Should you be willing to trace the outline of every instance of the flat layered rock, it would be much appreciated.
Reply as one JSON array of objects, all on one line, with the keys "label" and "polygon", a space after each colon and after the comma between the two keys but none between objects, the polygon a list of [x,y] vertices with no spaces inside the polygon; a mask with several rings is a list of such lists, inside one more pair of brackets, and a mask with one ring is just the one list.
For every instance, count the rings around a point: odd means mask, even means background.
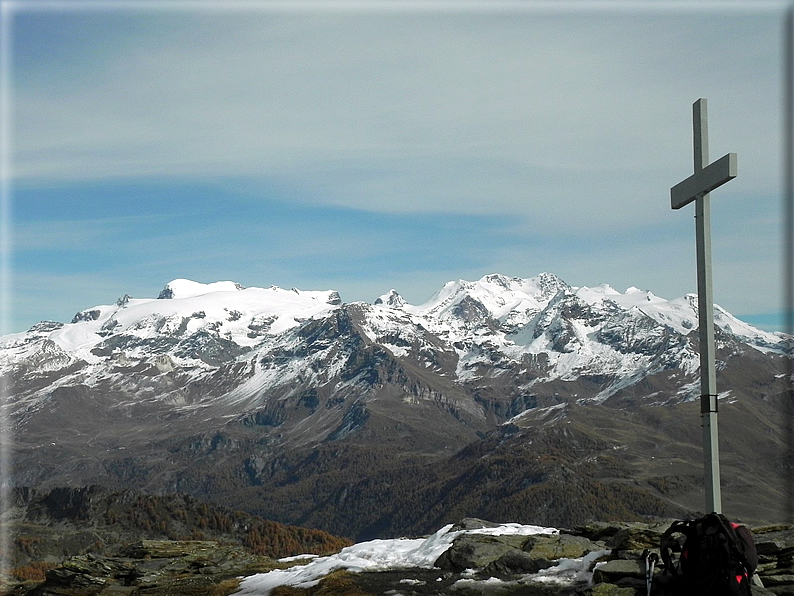
[{"label": "flat layered rock", "polygon": [[108,557],[88,554],[70,557],[58,567],[47,571],[45,582],[33,587],[18,586],[11,594],[23,596],[204,596],[224,583],[229,583],[229,594],[236,586],[238,577],[269,571],[280,566],[273,559],[252,554],[240,547],[220,546],[217,542],[203,541],[141,541],[122,549],[122,557]]},{"label": "flat layered rock", "polygon": [[179,541],[157,540],[141,540],[124,548],[121,553],[124,556],[132,558],[167,558],[180,557],[207,553],[218,548],[219,544],[214,541]]}]

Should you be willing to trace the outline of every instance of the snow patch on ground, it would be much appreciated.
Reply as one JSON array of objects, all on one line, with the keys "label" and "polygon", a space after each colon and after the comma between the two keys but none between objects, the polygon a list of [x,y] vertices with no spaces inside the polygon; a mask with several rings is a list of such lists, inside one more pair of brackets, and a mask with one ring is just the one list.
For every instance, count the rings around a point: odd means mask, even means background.
[{"label": "snow patch on ground", "polygon": [[491,528],[485,528],[463,531],[452,531],[452,524],[445,526],[428,538],[374,540],[357,544],[346,548],[334,555],[315,558],[305,565],[300,565],[284,570],[277,570],[248,577],[241,582],[237,596],[268,596],[276,586],[286,585],[302,588],[312,587],[328,574],[339,569],[345,569],[352,572],[381,571],[415,568],[433,568],[436,560],[449,548],[456,537],[464,533],[497,535],[512,534],[516,535],[559,534],[559,529],[510,523]]}]

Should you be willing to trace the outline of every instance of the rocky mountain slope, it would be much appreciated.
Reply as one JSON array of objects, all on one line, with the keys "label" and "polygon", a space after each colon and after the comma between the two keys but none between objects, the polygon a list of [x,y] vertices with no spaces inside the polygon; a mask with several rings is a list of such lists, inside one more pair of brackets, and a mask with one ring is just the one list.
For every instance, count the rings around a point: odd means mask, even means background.
[{"label": "rocky mountain slope", "polygon": [[[394,290],[372,303],[343,303],[337,293],[244,287],[228,282],[205,284],[175,279],[154,299],[124,298],[77,313],[71,323],[42,322],[26,332],[0,338],[0,372],[10,395],[5,407],[13,433],[13,485],[41,487],[98,484],[116,488],[135,487],[152,493],[183,492],[289,523],[309,525],[354,538],[427,531],[466,515],[511,516],[513,521],[569,525],[597,515],[673,514],[700,506],[700,433],[697,413],[698,377],[696,296],[666,300],[632,287],[623,294],[605,285],[596,288],[572,287],[550,273],[526,280],[491,274],[475,282],[450,282],[423,306],[408,305]],[[778,519],[784,469],[780,402],[787,392],[783,336],[756,330],[715,306],[726,507],[755,522]],[[758,492],[749,503],[747,486]]]}]

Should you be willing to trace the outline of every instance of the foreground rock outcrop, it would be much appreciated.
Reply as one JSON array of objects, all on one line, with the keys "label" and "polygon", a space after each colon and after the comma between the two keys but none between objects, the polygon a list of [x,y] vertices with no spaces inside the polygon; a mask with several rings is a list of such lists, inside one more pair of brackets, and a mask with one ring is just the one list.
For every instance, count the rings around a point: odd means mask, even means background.
[{"label": "foreground rock outcrop", "polygon": [[146,540],[128,546],[115,557],[88,554],[70,557],[59,566],[47,571],[45,581],[38,584],[23,584],[10,589],[7,594],[15,596],[111,596],[165,595],[180,596],[220,596],[231,593],[238,585],[238,577],[272,570],[280,566],[271,558],[253,554],[241,547],[223,546],[213,541],[168,541]]},{"label": "foreground rock outcrop", "polygon": [[758,574],[769,591],[779,595],[787,595],[794,594],[794,527],[790,526],[771,526],[763,528],[754,529],[754,535],[759,558]]},{"label": "foreground rock outcrop", "polygon": [[[656,550],[669,521],[649,523],[594,522],[559,534],[505,535],[461,533],[437,559],[433,568],[403,568],[384,571],[355,573],[342,569],[333,570],[312,587],[279,586],[272,590],[272,596],[379,596],[383,594],[455,596],[638,596],[646,594],[643,550]],[[69,558],[59,567],[49,570],[43,583],[18,586],[6,594],[16,596],[225,596],[238,590],[239,578],[302,564],[297,562],[282,563],[251,553],[239,547],[221,546],[213,541],[140,541],[121,550],[116,558],[88,554]],[[753,596],[794,596],[794,527],[781,525],[753,528],[760,561],[758,576],[763,585],[753,585]],[[661,565],[654,572],[653,596],[675,596],[675,591]],[[465,519],[450,530],[472,530],[496,526],[481,520]]]},{"label": "foreground rock outcrop", "polygon": [[[642,553],[646,549],[658,551],[659,539],[670,524],[668,520],[653,523],[621,522],[592,523],[554,535],[508,535],[462,534],[455,539],[449,549],[438,558],[434,569],[405,569],[380,572],[352,573],[345,571],[334,571],[315,586],[303,590],[287,585],[273,590],[272,596],[323,596],[328,595],[373,596],[383,594],[400,594],[404,596],[520,596],[640,596],[646,594],[645,569]],[[753,585],[753,596],[794,595],[794,584],[791,580],[791,564],[794,551],[794,529],[788,526],[756,528],[755,535],[762,561],[758,576],[767,587]],[[671,583],[663,568],[655,569],[652,593],[656,596],[677,596],[680,592]],[[474,529],[491,525],[480,520],[466,519],[453,529]]]},{"label": "foreground rock outcrop", "polygon": [[14,548],[11,553],[1,553],[4,568],[14,571],[25,570],[38,563],[57,563],[66,556],[88,554],[113,556],[124,545],[153,540],[170,541],[175,544],[187,540],[212,541],[223,544],[240,546],[255,554],[276,558],[303,553],[323,554],[337,551],[350,544],[349,540],[303,527],[291,527],[214,504],[203,502],[184,494],[148,495],[132,490],[116,491],[93,485],[85,487],[60,487],[47,491],[25,488],[15,488],[9,491],[9,501],[3,513],[3,530],[9,532]]}]

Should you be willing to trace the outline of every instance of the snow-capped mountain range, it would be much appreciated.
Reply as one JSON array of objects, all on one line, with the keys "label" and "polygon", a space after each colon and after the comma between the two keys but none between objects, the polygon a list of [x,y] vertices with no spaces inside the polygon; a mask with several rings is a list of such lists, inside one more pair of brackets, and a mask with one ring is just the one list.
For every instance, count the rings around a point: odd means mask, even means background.
[{"label": "snow-capped mountain range", "polygon": [[[602,400],[627,384],[659,371],[677,369],[688,376],[694,374],[699,364],[693,331],[697,329],[697,295],[667,300],[633,287],[622,293],[605,284],[594,288],[572,287],[548,272],[529,279],[490,275],[474,282],[460,280],[449,282],[427,302],[419,306],[409,305],[394,289],[371,304],[343,304],[336,291],[302,291],[295,289],[245,287],[230,281],[203,284],[179,278],[167,284],[157,299],[120,298],[113,304],[96,306],[77,313],[70,323],[43,322],[24,332],[0,338],[0,371],[5,374],[23,371],[28,375],[71,371],[59,379],[60,384],[78,380],[89,385],[110,374],[108,364],[148,363],[163,372],[179,368],[198,376],[210,374],[221,365],[234,361],[247,363],[246,382],[235,389],[235,397],[258,392],[274,381],[265,366],[252,355],[289,351],[306,339],[300,331],[348,311],[355,312],[363,337],[399,358],[419,357],[437,350],[449,355],[455,362],[453,377],[460,384],[483,379],[528,360],[544,362],[541,372],[526,387],[553,379],[574,380],[584,375],[611,375],[620,380],[591,395],[578,396],[584,400]],[[715,322],[719,330],[720,347],[736,344],[765,353],[783,354],[785,347],[783,334],[760,331],[715,305]],[[285,375],[305,375],[303,357],[293,356],[279,366],[278,382],[285,382]],[[346,353],[335,356],[333,368],[316,373],[323,379],[333,378],[333,369],[345,366]],[[692,398],[692,387],[682,386],[679,397]],[[315,361],[322,350],[314,348],[306,357]],[[423,365],[434,366],[430,357]]]},{"label": "snow-capped mountain range", "polygon": [[[217,495],[223,490],[202,485],[198,464],[235,468],[235,486],[264,487],[291,465],[288,455],[343,444],[428,457],[446,457],[502,426],[528,424],[526,416],[568,404],[615,407],[631,404],[673,406],[698,398],[697,299],[694,295],[668,300],[634,287],[621,293],[609,286],[572,287],[550,272],[527,279],[490,274],[477,281],[450,281],[425,304],[411,306],[394,289],[371,303],[342,303],[338,292],[246,287],[227,281],[206,284],[180,279],[168,283],[157,298],[123,298],[78,312],[70,323],[41,322],[25,332],[0,337],[0,371],[9,394],[4,407],[16,436],[15,485],[55,485],[69,474],[72,481],[112,484],[138,483],[159,491],[176,490]],[[715,306],[720,401],[761,398],[781,391],[785,335],[758,330]]]}]

